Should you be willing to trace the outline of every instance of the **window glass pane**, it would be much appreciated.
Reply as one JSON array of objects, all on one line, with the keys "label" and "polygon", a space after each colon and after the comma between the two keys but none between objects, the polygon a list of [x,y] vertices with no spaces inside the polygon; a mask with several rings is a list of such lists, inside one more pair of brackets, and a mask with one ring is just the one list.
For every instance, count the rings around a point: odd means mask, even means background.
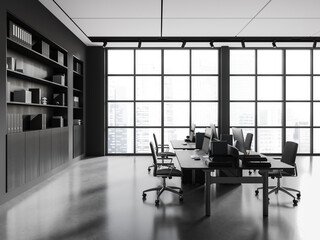
[{"label": "window glass pane", "polygon": [[108,153],[133,153],[133,129],[131,128],[109,128],[108,131]]},{"label": "window glass pane", "polygon": [[255,72],[255,51],[253,50],[230,50],[230,73],[233,74],[254,74]]},{"label": "window glass pane", "polygon": [[314,126],[320,126],[320,104],[319,102],[315,102],[314,104],[313,102],[313,114],[314,120],[313,118],[314,123],[313,121]]},{"label": "window glass pane", "polygon": [[189,103],[164,103],[164,125],[167,126],[189,126],[189,115],[190,117],[189,110]]},{"label": "window glass pane", "polygon": [[320,51],[318,50],[313,50],[313,73],[316,74],[320,74]]},{"label": "window glass pane", "polygon": [[189,77],[182,77],[178,76],[180,77],[164,77],[164,99],[167,100],[189,100],[190,96],[190,88]]},{"label": "window glass pane", "polygon": [[189,50],[164,50],[164,73],[167,74],[189,74]]},{"label": "window glass pane", "polygon": [[258,74],[281,74],[282,72],[282,50],[258,50],[257,55],[257,62]]},{"label": "window glass pane", "polygon": [[234,77],[230,77],[230,100],[254,100],[255,98],[255,81],[254,77],[247,77],[238,76]]},{"label": "window glass pane", "polygon": [[313,139],[314,143],[313,141],[313,149],[314,153],[320,153],[320,130],[319,128],[315,128],[314,130]]},{"label": "window glass pane", "polygon": [[139,126],[160,126],[161,124],[161,103],[153,103],[155,102],[149,103],[141,102],[137,102],[136,105],[136,125]]},{"label": "window glass pane", "polygon": [[191,88],[192,94],[192,100],[218,100],[218,77],[210,77],[202,76],[204,77],[195,76],[197,77],[192,77],[192,90]]},{"label": "window glass pane", "polygon": [[142,76],[144,77],[136,77],[136,100],[161,100],[161,77],[145,76],[147,77]]},{"label": "window glass pane", "polygon": [[286,106],[286,125],[289,126],[310,126],[310,103],[303,103],[296,102],[292,103],[287,103]]},{"label": "window glass pane", "polygon": [[296,76],[298,77],[293,76],[295,77],[287,77],[286,80],[286,99],[289,100],[310,100],[310,77]]},{"label": "window glass pane", "polygon": [[133,100],[134,91],[133,88],[133,77],[122,76],[118,76],[114,77],[115,76],[109,76],[108,79],[108,99],[111,100]]},{"label": "window glass pane", "polygon": [[310,50],[286,50],[286,73],[289,74],[310,74]]},{"label": "window glass pane", "polygon": [[155,133],[157,138],[158,144],[162,143],[161,142],[161,133],[160,128],[137,128],[136,131],[136,153],[151,153],[149,142],[152,141],[153,141],[153,133]]},{"label": "window glass pane", "polygon": [[261,103],[262,102],[258,103],[258,126],[281,126],[282,124],[282,103],[275,103],[267,102]]},{"label": "window glass pane", "polygon": [[109,102],[108,105],[108,122],[109,126],[133,126],[133,103],[119,103]]},{"label": "window glass pane", "polygon": [[139,74],[160,74],[161,72],[161,50],[137,50],[136,53],[136,73]]},{"label": "window glass pane", "polygon": [[[168,143],[172,140],[178,140],[185,139],[188,134],[189,136],[189,128],[164,128],[164,143]],[[197,132],[197,129],[196,130]]]},{"label": "window glass pane", "polygon": [[210,123],[214,122],[214,123],[218,122],[217,116],[218,114],[218,103],[211,103],[213,102],[207,103],[199,102],[196,102],[192,103],[192,123],[195,123],[197,127],[198,126],[210,126]]},{"label": "window glass pane", "polygon": [[298,153],[310,153],[310,129],[304,128],[287,128],[286,131],[286,141],[292,141],[298,143]]},{"label": "window glass pane", "polygon": [[254,103],[237,103],[233,102],[231,103],[230,104],[230,125],[233,126],[254,126],[255,120],[255,107]]},{"label": "window glass pane", "polygon": [[108,74],[133,74],[134,66],[133,62],[134,58],[133,50],[108,50]]},{"label": "window glass pane", "polygon": [[257,80],[257,99],[260,100],[282,100],[282,77],[273,77],[260,76]]},{"label": "window glass pane", "polygon": [[314,76],[313,91],[313,96],[314,100],[320,100],[320,77],[316,76]]},{"label": "window glass pane", "polygon": [[218,50],[192,50],[192,74],[218,74]]},{"label": "window glass pane", "polygon": [[258,152],[263,153],[274,153],[278,154],[282,152],[282,129],[268,128],[259,128],[258,131],[257,139],[258,143]]}]

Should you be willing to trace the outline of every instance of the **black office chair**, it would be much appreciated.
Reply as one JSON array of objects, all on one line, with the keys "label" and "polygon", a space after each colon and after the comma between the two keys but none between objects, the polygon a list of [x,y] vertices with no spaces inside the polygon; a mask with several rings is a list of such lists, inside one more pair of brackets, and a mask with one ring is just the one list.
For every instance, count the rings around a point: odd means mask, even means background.
[{"label": "black office chair", "polygon": [[[167,151],[162,151],[163,148],[163,150],[167,150],[169,149],[169,145],[168,144],[160,145],[158,144],[157,139],[155,134],[153,133],[154,142],[156,150],[156,154],[157,158],[159,161],[157,161],[157,164],[161,164],[165,166],[168,165],[173,165],[172,161],[173,159],[169,157],[173,157],[177,155],[173,152]],[[148,167],[148,171],[150,171],[153,166],[154,168],[154,164]],[[160,152],[159,149],[159,148],[161,148]]]},{"label": "black office chair", "polygon": [[[246,136],[244,143],[244,146],[246,151],[250,151],[251,149],[252,142],[253,138],[253,134],[251,133],[247,133]],[[250,169],[249,172],[250,176],[252,173],[252,172]]]},{"label": "black office chair", "polygon": [[157,198],[155,201],[155,205],[158,206],[159,204],[159,198],[162,193],[167,190],[168,191],[172,192],[179,195],[179,200],[183,202],[183,192],[181,188],[173,186],[167,186],[166,183],[166,178],[172,179],[170,178],[175,177],[182,177],[182,172],[174,167],[174,165],[163,166],[162,164],[158,164],[157,161],[157,157],[155,151],[154,146],[152,142],[150,142],[150,147],[152,155],[154,165],[154,169],[153,174],[156,177],[162,177],[163,181],[162,185],[159,186],[155,188],[148,189],[143,191],[142,196],[144,201],[146,198],[146,192],[153,191],[157,191]]},{"label": "black office chair", "polygon": [[[285,144],[284,149],[282,155],[281,161],[285,163],[295,167],[295,169],[291,170],[275,170],[271,171],[268,173],[271,178],[277,178],[277,186],[271,186],[267,188],[272,189],[268,194],[275,192],[276,194],[280,191],[281,191],[293,197],[293,202],[294,206],[296,206],[298,202],[293,194],[292,194],[288,191],[292,191],[297,192],[297,199],[299,200],[301,196],[301,195],[300,191],[292,188],[284,187],[280,186],[280,178],[288,176],[297,176],[298,174],[296,165],[295,161],[297,152],[298,144],[294,142],[287,141]],[[263,188],[259,187],[255,192],[257,196],[259,192],[260,191],[258,190]]]}]

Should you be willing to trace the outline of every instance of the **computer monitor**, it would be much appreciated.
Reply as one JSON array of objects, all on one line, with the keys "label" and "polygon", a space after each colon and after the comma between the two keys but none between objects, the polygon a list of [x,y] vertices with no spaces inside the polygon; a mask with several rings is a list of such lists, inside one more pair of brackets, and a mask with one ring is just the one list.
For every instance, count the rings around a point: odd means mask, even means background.
[{"label": "computer monitor", "polygon": [[189,136],[189,140],[192,142],[196,141],[195,140],[195,131],[196,125],[195,124],[191,124],[191,126]]},{"label": "computer monitor", "polygon": [[232,128],[233,136],[235,143],[236,143],[235,146],[240,152],[244,153],[246,152],[245,147],[244,141],[243,132],[241,128]]},{"label": "computer monitor", "polygon": [[209,147],[211,139],[212,129],[210,128],[206,128],[205,131],[205,133],[202,146],[202,151],[203,151],[207,154],[209,151]]},{"label": "computer monitor", "polygon": [[212,129],[212,138],[215,139],[219,139],[217,131],[215,124],[210,124],[210,128]]}]

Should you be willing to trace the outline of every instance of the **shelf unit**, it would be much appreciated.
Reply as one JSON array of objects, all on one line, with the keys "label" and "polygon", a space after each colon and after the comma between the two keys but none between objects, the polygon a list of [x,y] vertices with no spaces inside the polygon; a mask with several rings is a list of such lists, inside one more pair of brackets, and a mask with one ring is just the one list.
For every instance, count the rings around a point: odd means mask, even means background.
[{"label": "shelf unit", "polygon": [[84,96],[83,92],[84,86],[84,62],[75,56],[73,56],[73,121],[73,158],[78,157],[84,153],[84,119],[83,98]]},{"label": "shelf unit", "polygon": [[[33,180],[40,176],[45,174],[69,160],[69,150],[68,107],[68,52],[63,48],[39,33],[17,18],[9,13],[7,13],[7,122],[8,129],[7,133],[7,192],[12,191]],[[61,115],[63,120],[60,119]]]}]

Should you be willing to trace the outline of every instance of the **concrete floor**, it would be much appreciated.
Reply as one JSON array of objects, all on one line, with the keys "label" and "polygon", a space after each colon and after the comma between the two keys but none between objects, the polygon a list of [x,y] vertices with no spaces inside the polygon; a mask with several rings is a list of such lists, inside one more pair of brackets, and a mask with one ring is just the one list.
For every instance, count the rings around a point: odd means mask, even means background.
[{"label": "concrete floor", "polygon": [[[255,189],[259,184],[244,184],[239,186],[221,185],[213,185],[211,210],[213,214],[209,217],[204,217],[204,190],[203,186],[184,185],[184,202],[180,203],[177,196],[169,192],[162,195],[159,207],[154,207],[155,193],[149,193],[145,202],[142,201],[142,190],[156,186],[162,179],[158,179],[147,173],[147,166],[151,164],[151,157],[101,157],[80,161],[18,197],[0,206],[0,240],[75,239],[101,239],[120,240],[124,239],[137,240],[164,239],[168,240],[183,239],[216,239],[220,240],[231,239],[250,239],[254,240],[265,239],[285,239],[296,240],[305,239],[310,240],[319,238],[318,222],[317,218],[320,212],[320,193],[319,189],[320,177],[320,157],[297,157],[299,174],[297,178],[288,178],[283,181],[284,185],[301,189],[302,195],[297,207],[293,207],[291,198],[282,193],[270,195],[269,218],[262,218],[262,200],[254,194]],[[168,182],[173,185],[180,185],[180,179],[173,179]],[[269,184],[276,183],[272,179]]]}]

